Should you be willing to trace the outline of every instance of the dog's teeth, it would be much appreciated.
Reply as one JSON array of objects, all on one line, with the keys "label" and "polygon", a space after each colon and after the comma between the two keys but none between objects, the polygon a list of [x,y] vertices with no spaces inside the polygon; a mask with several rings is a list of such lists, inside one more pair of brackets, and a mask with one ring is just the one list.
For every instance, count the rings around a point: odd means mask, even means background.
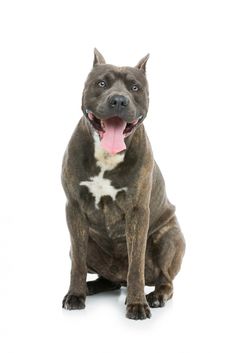
[{"label": "dog's teeth", "polygon": [[93,114],[90,112],[88,112],[88,116],[90,120],[93,120]]}]

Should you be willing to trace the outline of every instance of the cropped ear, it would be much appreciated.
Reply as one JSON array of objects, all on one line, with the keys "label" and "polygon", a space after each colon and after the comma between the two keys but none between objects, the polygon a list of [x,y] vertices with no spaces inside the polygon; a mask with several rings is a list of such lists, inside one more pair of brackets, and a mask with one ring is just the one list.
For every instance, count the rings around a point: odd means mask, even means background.
[{"label": "cropped ear", "polygon": [[101,53],[95,48],[94,51],[94,57],[93,66],[102,64],[106,64],[105,60]]},{"label": "cropped ear", "polygon": [[146,65],[147,61],[149,58],[150,54],[147,54],[146,56],[141,59],[135,67],[136,68],[144,71],[145,74],[146,71]]}]

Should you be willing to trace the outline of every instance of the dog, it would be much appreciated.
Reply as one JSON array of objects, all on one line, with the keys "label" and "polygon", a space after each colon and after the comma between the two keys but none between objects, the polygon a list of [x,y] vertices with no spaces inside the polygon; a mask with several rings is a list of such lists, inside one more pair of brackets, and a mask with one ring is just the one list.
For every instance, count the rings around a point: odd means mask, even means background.
[{"label": "dog", "polygon": [[[166,195],[164,180],[159,168],[154,160],[149,140],[146,134],[143,122],[147,115],[149,100],[148,85],[146,75],[146,65],[149,55],[145,56],[135,67],[118,67],[106,63],[101,53],[95,48],[93,67],[85,83],[82,99],[83,116],[80,120],[70,140],[64,156],[62,170],[62,184],[67,198],[66,215],[71,241],[71,273],[69,290],[63,300],[62,307],[68,310],[84,309],[86,296],[105,291],[115,290],[127,285],[126,310],[126,318],[140,320],[152,317],[150,308],[162,307],[173,294],[173,280],[180,269],[185,249],[185,241],[175,214],[175,208],[169,201]],[[99,275],[96,280],[86,282],[87,272]],[[153,291],[145,296],[144,285],[155,287]]]}]

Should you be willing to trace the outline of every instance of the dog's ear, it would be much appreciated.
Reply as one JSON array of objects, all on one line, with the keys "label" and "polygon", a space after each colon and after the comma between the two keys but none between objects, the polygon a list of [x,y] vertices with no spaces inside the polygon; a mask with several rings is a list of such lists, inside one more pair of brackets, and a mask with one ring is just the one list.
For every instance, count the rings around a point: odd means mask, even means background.
[{"label": "dog's ear", "polygon": [[106,64],[105,60],[101,53],[95,48],[94,51],[94,57],[93,66],[102,64]]},{"label": "dog's ear", "polygon": [[146,70],[146,65],[147,61],[149,58],[150,54],[147,54],[146,56],[141,59],[135,67],[138,69],[143,70],[145,74]]}]

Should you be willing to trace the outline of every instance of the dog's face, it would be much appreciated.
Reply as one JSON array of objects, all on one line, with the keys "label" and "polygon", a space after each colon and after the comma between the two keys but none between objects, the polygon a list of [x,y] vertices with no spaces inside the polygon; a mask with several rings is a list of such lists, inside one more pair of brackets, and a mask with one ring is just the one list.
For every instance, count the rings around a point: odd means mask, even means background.
[{"label": "dog's face", "polygon": [[148,86],[145,74],[145,67],[148,59],[148,55],[141,60],[136,67],[118,67],[106,64],[104,59],[100,53],[95,49],[94,63],[93,68],[86,81],[83,93],[82,104],[82,109],[85,116],[88,120],[91,126],[99,135],[102,145],[108,152],[113,154],[125,149],[124,139],[135,131],[145,118],[148,110]]}]

